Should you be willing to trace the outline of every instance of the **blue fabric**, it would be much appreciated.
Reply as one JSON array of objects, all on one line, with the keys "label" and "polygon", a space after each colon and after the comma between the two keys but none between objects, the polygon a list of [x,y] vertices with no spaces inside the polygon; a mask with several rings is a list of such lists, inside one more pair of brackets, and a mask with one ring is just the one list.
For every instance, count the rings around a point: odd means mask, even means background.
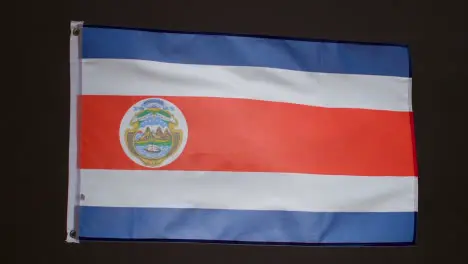
[{"label": "blue fabric", "polygon": [[272,211],[189,209],[98,207],[89,207],[85,206],[80,208],[80,237],[107,239],[157,239],[242,241],[247,242],[313,243],[412,243],[414,238],[415,214],[411,212],[377,213],[331,213]]},{"label": "blue fabric", "polygon": [[331,73],[376,75],[410,77],[409,55],[407,47],[393,46],[305,41],[254,37],[219,35],[171,33],[92,27],[85,27],[83,31],[83,58],[134,59],[186,64],[217,65],[266,67],[302,71]]}]

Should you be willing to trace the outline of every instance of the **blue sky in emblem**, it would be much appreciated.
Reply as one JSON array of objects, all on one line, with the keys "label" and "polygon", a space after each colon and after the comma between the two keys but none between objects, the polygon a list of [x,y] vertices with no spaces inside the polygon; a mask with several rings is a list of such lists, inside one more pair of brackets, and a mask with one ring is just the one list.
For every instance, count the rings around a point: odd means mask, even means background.
[{"label": "blue sky in emblem", "polygon": [[159,126],[163,128],[169,127],[168,126],[167,122],[163,121],[162,119],[157,116],[152,116],[144,120],[140,123],[140,127],[143,128],[147,126]]}]

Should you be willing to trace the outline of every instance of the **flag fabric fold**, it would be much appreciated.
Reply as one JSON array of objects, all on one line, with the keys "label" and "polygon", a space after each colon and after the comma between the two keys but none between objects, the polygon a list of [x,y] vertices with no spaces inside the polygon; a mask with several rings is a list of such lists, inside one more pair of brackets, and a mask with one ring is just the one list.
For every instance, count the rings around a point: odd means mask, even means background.
[{"label": "flag fabric fold", "polygon": [[75,156],[76,170],[74,189],[81,197],[76,203],[76,222],[72,223],[79,239],[170,240],[231,241],[237,242],[349,244],[358,243],[410,243],[414,241],[416,222],[418,181],[414,143],[410,69],[408,48],[399,46],[324,42],[243,36],[162,32],[85,26],[80,31],[81,46],[72,48],[81,55],[76,101],[71,110],[76,119],[70,135],[76,142]]}]

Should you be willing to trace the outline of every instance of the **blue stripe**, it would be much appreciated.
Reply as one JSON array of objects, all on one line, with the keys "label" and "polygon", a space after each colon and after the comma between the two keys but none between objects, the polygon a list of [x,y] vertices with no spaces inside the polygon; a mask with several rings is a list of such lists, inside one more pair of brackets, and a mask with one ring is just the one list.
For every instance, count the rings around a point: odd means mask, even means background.
[{"label": "blue stripe", "polygon": [[81,238],[108,239],[153,239],[198,240],[279,243],[409,243],[413,242],[415,223],[415,213],[408,212],[382,213],[322,213],[271,211],[214,210],[202,209],[176,209],[142,208],[100,207],[86,207],[81,207],[79,233]]},{"label": "blue stripe", "polygon": [[136,59],[173,63],[211,65],[250,66],[267,67],[302,71],[331,73],[376,75],[409,77],[410,72],[408,48],[400,46],[341,43],[253,37],[242,36],[175,33],[92,27],[85,27],[83,31],[83,58]]}]

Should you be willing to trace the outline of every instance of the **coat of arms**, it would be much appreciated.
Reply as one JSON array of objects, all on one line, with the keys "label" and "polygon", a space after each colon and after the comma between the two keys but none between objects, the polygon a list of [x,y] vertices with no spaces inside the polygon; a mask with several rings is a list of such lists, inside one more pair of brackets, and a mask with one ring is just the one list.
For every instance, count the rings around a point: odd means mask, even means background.
[{"label": "coat of arms", "polygon": [[143,166],[156,168],[164,166],[175,160],[180,154],[185,146],[187,140],[188,132],[186,121],[182,113],[175,105],[168,101],[158,98],[150,98],[139,102],[130,108],[127,112],[122,121],[120,129],[120,141],[127,155],[135,162]]}]

